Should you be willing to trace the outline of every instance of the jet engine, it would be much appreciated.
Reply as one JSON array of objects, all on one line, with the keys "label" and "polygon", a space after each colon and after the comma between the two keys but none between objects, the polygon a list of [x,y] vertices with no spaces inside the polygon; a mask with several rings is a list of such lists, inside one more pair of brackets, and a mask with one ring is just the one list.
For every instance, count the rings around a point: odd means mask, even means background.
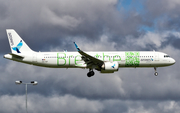
[{"label": "jet engine", "polygon": [[101,73],[115,73],[113,72],[118,71],[119,66],[118,62],[104,62],[104,63],[101,68]]}]

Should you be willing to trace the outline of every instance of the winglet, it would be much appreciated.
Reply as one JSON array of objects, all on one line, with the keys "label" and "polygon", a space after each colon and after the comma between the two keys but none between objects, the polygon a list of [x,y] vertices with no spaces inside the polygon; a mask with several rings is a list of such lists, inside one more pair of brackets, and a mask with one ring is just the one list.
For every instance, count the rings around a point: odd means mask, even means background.
[{"label": "winglet", "polygon": [[77,45],[75,41],[74,44],[77,50],[80,51],[79,47]]}]

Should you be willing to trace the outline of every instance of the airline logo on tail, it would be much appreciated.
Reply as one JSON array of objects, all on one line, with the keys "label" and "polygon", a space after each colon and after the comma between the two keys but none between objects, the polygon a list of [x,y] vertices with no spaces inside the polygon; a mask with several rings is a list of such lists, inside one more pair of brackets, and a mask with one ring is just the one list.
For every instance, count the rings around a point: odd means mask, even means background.
[{"label": "airline logo on tail", "polygon": [[20,49],[22,46],[23,45],[22,40],[21,40],[17,46],[18,47],[13,47],[11,48],[15,51],[17,51],[17,53],[21,53],[20,50]]}]

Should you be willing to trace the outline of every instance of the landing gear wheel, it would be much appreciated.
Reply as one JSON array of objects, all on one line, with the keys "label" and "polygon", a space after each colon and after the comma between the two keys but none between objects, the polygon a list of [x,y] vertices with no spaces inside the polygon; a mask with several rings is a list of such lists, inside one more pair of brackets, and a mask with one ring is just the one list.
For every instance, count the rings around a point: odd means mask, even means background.
[{"label": "landing gear wheel", "polygon": [[88,78],[89,77],[94,76],[95,72],[94,74],[94,71],[91,71],[87,73]]},{"label": "landing gear wheel", "polygon": [[88,72],[87,75],[89,77],[91,77],[90,72]]},{"label": "landing gear wheel", "polygon": [[155,72],[154,75],[157,76],[158,74],[157,69],[156,71],[156,67],[154,67]]},{"label": "landing gear wheel", "polygon": [[92,71],[90,72],[93,77],[95,73],[94,72],[94,71]]},{"label": "landing gear wheel", "polygon": [[153,74],[156,76],[159,74],[156,72]]}]

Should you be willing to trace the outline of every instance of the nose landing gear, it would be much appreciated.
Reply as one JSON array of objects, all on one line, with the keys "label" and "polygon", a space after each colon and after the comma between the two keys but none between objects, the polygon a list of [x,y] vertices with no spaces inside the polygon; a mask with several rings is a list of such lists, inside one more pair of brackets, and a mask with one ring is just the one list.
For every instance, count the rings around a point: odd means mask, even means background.
[{"label": "nose landing gear", "polygon": [[158,74],[157,70],[156,72],[156,67],[154,67],[155,72],[154,75],[157,76]]}]

